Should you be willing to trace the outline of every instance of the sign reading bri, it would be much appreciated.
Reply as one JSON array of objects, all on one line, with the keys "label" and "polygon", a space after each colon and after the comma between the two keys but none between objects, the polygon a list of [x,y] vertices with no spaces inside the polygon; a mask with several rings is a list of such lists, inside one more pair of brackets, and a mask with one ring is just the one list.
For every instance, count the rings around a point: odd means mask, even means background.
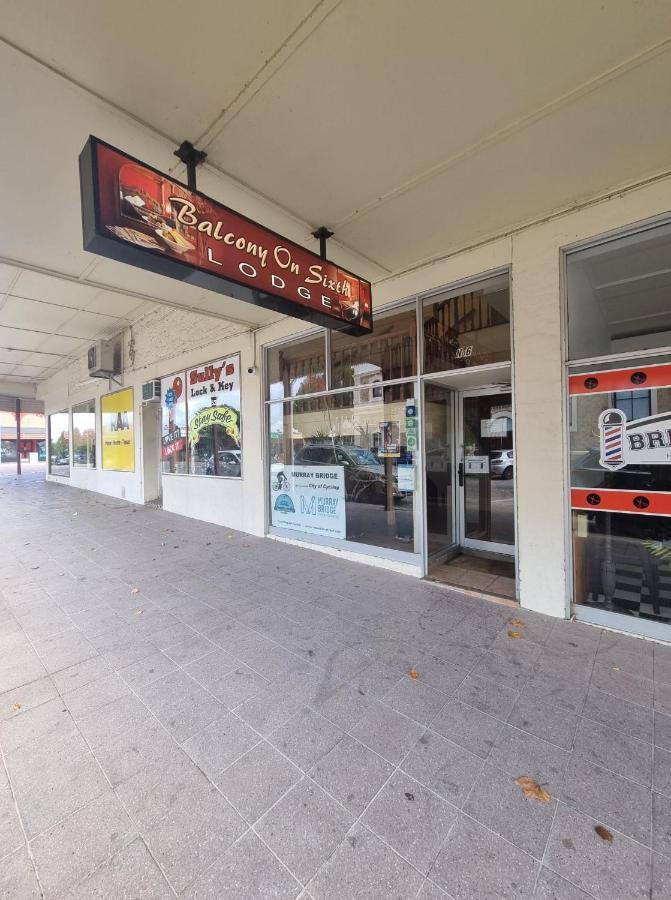
[{"label": "sign reading bri", "polygon": [[628,422],[624,413],[618,409],[608,409],[601,413],[598,420],[600,435],[600,457],[599,462],[602,467],[615,471],[628,465],[643,464],[671,464],[671,412],[647,417]]},{"label": "sign reading bri", "polygon": [[96,138],[90,136],[79,158],[85,250],[320,325],[360,335],[372,332],[372,307],[370,283],[202,194],[189,188]]}]

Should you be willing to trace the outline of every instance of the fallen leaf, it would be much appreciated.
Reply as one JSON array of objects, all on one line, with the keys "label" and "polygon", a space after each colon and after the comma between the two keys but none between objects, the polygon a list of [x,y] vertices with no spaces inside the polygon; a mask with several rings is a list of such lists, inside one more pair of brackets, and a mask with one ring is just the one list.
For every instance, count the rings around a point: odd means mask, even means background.
[{"label": "fallen leaf", "polygon": [[135,614],[138,615],[139,615],[143,614],[144,610],[141,608],[137,610],[136,610]]},{"label": "fallen leaf", "polygon": [[13,705],[12,703],[11,710],[13,711],[17,711],[21,709],[22,708],[20,703],[14,703]]},{"label": "fallen leaf", "polygon": [[522,620],[518,618],[514,618],[510,620],[509,624],[513,626],[520,627],[526,627],[526,623]]},{"label": "fallen leaf", "polygon": [[141,590],[137,587],[133,587],[131,591],[132,594],[138,594],[140,591]]},{"label": "fallen leaf", "polygon": [[413,679],[417,679],[419,676],[418,672],[414,669],[411,669],[409,673],[410,677]]},{"label": "fallen leaf", "polygon": [[615,666],[611,668],[614,671],[620,671],[620,667]]},{"label": "fallen leaf", "polygon": [[73,515],[73,517],[77,517],[78,516],[78,512],[74,512]]},{"label": "fallen leaf", "polygon": [[601,825],[597,825],[594,830],[601,839],[612,844],[613,840],[613,835],[605,826]]},{"label": "fallen leaf", "polygon": [[413,796],[415,795],[410,792],[405,792],[405,796],[407,800],[412,801],[414,801],[415,797]]},{"label": "fallen leaf", "polygon": [[525,796],[545,803],[550,802],[551,798],[550,794],[530,776],[521,776],[517,778],[515,783],[520,787]]},{"label": "fallen leaf", "polygon": [[522,636],[521,632],[517,631],[508,631],[508,634],[509,638],[514,639],[518,639],[522,637]]}]

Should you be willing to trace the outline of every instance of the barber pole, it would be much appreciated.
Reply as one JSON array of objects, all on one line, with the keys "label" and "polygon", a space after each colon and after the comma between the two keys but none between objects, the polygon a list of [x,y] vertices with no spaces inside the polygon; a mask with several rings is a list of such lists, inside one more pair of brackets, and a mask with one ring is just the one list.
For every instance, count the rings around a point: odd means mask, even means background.
[{"label": "barber pole", "polygon": [[599,418],[600,440],[600,465],[611,470],[618,470],[626,465],[624,454],[624,436],[626,417],[620,410],[610,409],[603,412]]}]

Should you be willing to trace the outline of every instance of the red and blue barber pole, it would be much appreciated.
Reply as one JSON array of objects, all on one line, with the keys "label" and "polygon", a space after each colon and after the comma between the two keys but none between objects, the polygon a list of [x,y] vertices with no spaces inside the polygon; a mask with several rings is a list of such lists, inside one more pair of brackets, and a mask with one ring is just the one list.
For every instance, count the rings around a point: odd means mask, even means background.
[{"label": "red and blue barber pole", "polygon": [[608,409],[601,413],[598,421],[600,432],[600,465],[611,470],[618,470],[626,465],[624,444],[625,434],[626,417],[622,411],[615,409]]}]

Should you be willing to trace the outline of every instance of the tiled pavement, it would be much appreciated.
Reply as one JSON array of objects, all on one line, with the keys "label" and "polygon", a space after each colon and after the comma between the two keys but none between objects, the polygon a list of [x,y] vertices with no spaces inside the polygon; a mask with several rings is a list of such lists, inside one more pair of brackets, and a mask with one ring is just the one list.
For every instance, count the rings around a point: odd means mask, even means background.
[{"label": "tiled pavement", "polygon": [[[509,625],[516,610],[450,594],[446,588],[59,486],[28,477],[0,479],[0,747],[0,898],[95,898],[377,898],[537,898],[557,900],[671,898],[671,648],[521,612],[522,625]],[[538,779],[553,797],[548,804],[525,798],[513,780],[522,773]],[[593,829],[601,823],[614,835],[610,843]]]}]

